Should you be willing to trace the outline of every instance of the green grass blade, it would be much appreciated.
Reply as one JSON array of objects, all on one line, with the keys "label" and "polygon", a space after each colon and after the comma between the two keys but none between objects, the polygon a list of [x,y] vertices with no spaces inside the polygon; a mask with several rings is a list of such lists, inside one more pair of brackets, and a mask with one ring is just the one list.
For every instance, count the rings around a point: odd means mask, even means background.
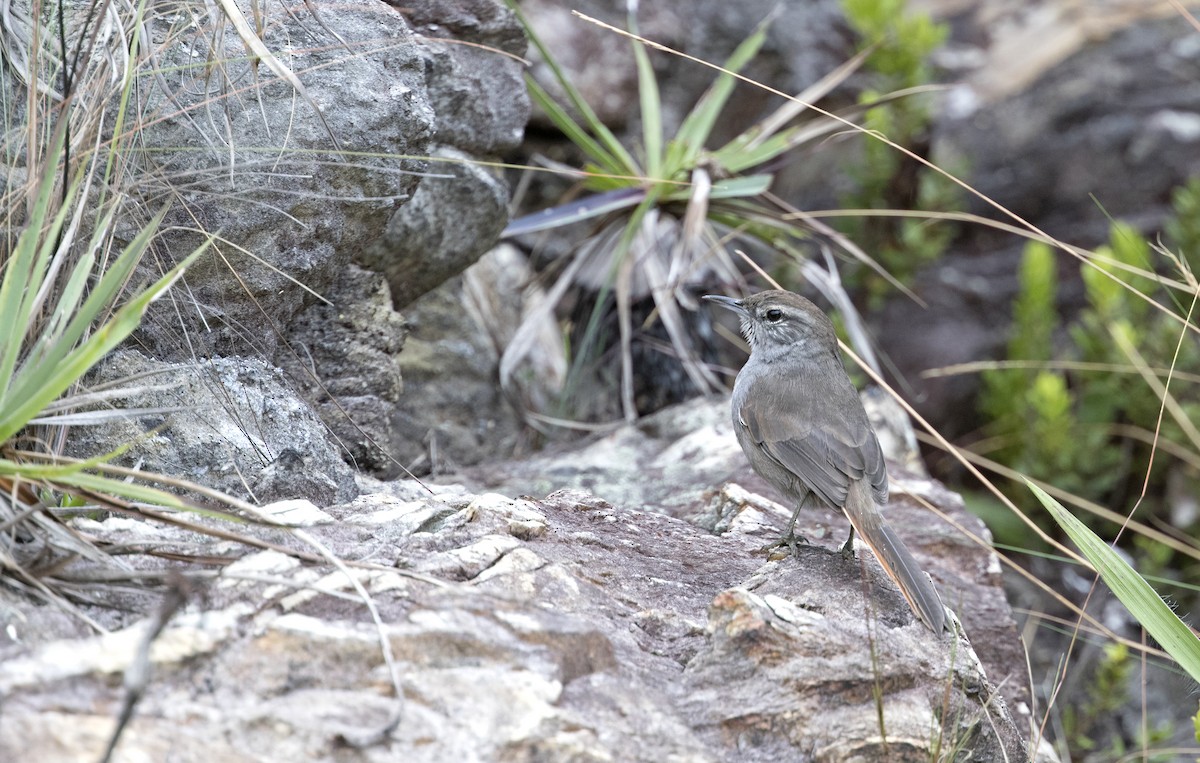
[{"label": "green grass blade", "polygon": [[[709,199],[750,198],[755,197],[767,191],[770,187],[774,179],[772,175],[765,174],[728,178],[714,182],[709,192]],[[675,201],[687,199],[691,191],[687,186],[678,191],[663,195],[665,199]]]},{"label": "green grass blade", "polygon": [[0,459],[0,476],[18,477],[33,482],[42,482],[68,488],[74,487],[125,498],[130,500],[179,509],[188,508],[179,496],[154,488],[92,473],[85,470],[106,459],[100,458],[81,463],[59,464],[41,464]]},{"label": "green grass blade", "polygon": [[740,140],[726,145],[711,153],[714,163],[728,172],[735,173],[766,163],[789,150],[798,142],[797,137],[808,132],[808,126],[798,126],[778,133],[750,148],[743,147]]},{"label": "green grass blade", "polygon": [[537,50],[566,95],[571,105],[582,117],[588,129],[605,148],[624,167],[612,170],[613,174],[642,175],[634,158],[600,119],[555,60],[533,28],[515,0],[506,0],[506,4],[519,20],[530,42]]},{"label": "green grass blade", "polygon": [[1153,589],[1120,555],[1042,489],[1026,479],[1026,484],[1099,573],[1104,581],[1137,620],[1195,681],[1200,681],[1200,641]]},{"label": "green grass blade", "polygon": [[[31,396],[38,396],[39,392],[57,372],[57,367],[70,352],[74,351],[87,331],[101,318],[101,313],[115,303],[128,278],[155,234],[166,211],[165,207],[142,229],[109,266],[95,284],[81,307],[72,315],[60,335],[51,339],[44,337],[38,340],[11,381],[11,392],[14,400],[23,400]],[[0,417],[5,411],[5,407],[0,407]]]},{"label": "green grass blade", "polygon": [[[0,410],[0,442],[8,440],[47,405],[58,397],[137,328],[148,306],[178,279],[186,268],[207,248],[207,243],[186,258],[156,282],[132,298],[115,313],[112,318],[52,366],[42,367],[23,380],[21,393],[12,395],[13,405]],[[24,382],[36,380],[37,384]]]},{"label": "green grass blade", "polygon": [[90,251],[84,253],[77,261],[57,303],[44,329],[28,351],[20,369],[15,372],[14,379],[19,379],[28,367],[42,362],[47,349],[57,344],[65,327],[84,296],[84,291],[92,275],[95,264],[94,254]]},{"label": "green grass blade", "polygon": [[526,80],[528,90],[534,103],[545,111],[548,117],[570,142],[583,151],[588,158],[604,171],[611,174],[632,174],[629,167],[622,165],[621,161],[591,136],[586,129],[579,125],[557,101],[538,83],[532,77],[527,75]]},{"label": "green grass blade", "polygon": [[685,118],[675,136],[675,140],[685,152],[680,161],[686,165],[694,164],[709,138],[714,127],[736,85],[736,80],[733,74],[738,72],[757,55],[765,41],[768,28],[773,18],[768,17],[735,50],[724,65],[725,72],[721,73]]},{"label": "green grass blade", "polygon": [[[651,62],[643,44],[634,39],[631,43],[636,65],[643,132],[643,147],[645,154],[645,167],[647,176],[653,179],[663,178],[663,132],[660,95],[657,81]],[[636,32],[636,20],[631,13],[628,24],[631,31]]]},{"label": "green grass blade", "polygon": [[766,192],[774,181],[774,176],[769,174],[760,174],[741,177],[721,179],[713,184],[710,194],[710,199],[722,199],[740,197],[754,197]]},{"label": "green grass blade", "polygon": [[15,477],[32,482],[39,482],[63,491],[86,490],[100,495],[117,497],[138,503],[173,509],[226,521],[243,522],[243,518],[225,511],[209,510],[186,501],[177,495],[162,489],[99,474],[90,471],[118,454],[111,453],[79,463],[59,464],[41,464],[0,459],[0,476]]},{"label": "green grass blade", "polygon": [[[59,169],[62,141],[60,130],[51,149],[44,158],[45,165],[37,197],[15,246],[6,263],[0,285],[0,407],[10,393],[10,385],[31,319],[35,298],[41,287],[47,268],[43,258],[50,256],[56,235],[50,235],[61,229],[69,204],[65,204],[55,217],[56,225],[52,225],[50,231],[44,231],[55,189],[54,179]],[[71,194],[78,190],[78,182],[71,184]]]},{"label": "green grass blade", "polygon": [[110,231],[117,209],[116,205],[110,204],[94,223],[92,239],[74,264],[68,280],[51,312],[45,327],[26,355],[26,365],[43,358],[48,346],[56,344],[87,293],[94,293],[96,287],[88,288],[96,261],[96,253],[101,250]]},{"label": "green grass blade", "polygon": [[[89,327],[97,321],[103,311],[115,302],[155,235],[169,208],[164,206],[137,234],[126,246],[121,253],[105,270],[63,334],[63,339],[72,346],[79,341]],[[206,244],[201,247],[201,251],[206,248]]]}]

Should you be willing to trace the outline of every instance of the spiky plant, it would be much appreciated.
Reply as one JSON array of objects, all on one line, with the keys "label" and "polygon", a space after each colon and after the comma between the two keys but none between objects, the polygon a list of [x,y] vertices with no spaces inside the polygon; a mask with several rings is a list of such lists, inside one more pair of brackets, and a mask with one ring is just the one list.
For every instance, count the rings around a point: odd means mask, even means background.
[{"label": "spiky plant", "polygon": [[[630,150],[596,115],[514,3],[509,1],[567,101],[562,104],[532,77],[526,77],[531,96],[558,129],[588,158],[576,176],[584,198],[515,220],[504,233],[513,237],[587,221],[592,230],[571,249],[537,319],[580,286],[591,294],[572,344],[572,371],[567,385],[579,379],[606,344],[600,336],[606,313],[615,304],[620,384],[620,407],[626,419],[635,418],[633,340],[636,331],[659,322],[666,335],[667,352],[676,358],[696,392],[707,392],[720,386],[687,330],[688,312],[697,308],[693,291],[698,284],[742,284],[736,249],[773,250],[796,262],[804,276],[846,312],[850,329],[857,329],[857,320],[836,276],[812,264],[801,245],[815,231],[864,262],[878,267],[850,241],[771,195],[772,163],[796,147],[840,129],[870,104],[857,107],[839,118],[824,112],[797,122],[810,107],[854,72],[865,58],[865,51],[783,104],[780,108],[720,147],[707,145],[745,66],[755,58],[765,41],[770,19],[765,20],[729,57],[708,89],[671,137],[665,136],[658,85],[645,42],[636,35],[636,20],[631,12],[628,22],[640,96],[641,146]],[[501,382],[508,385],[532,346],[538,322],[530,319],[507,348],[501,363]],[[635,326],[635,302],[650,299],[649,316]]]}]

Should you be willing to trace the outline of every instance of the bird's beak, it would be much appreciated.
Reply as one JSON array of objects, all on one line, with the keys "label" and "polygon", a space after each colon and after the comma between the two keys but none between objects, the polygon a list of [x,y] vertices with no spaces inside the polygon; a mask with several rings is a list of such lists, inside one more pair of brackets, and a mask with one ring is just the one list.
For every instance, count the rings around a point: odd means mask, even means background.
[{"label": "bird's beak", "polygon": [[751,317],[741,300],[721,295],[703,295],[703,299],[714,303],[737,314],[742,317]]}]

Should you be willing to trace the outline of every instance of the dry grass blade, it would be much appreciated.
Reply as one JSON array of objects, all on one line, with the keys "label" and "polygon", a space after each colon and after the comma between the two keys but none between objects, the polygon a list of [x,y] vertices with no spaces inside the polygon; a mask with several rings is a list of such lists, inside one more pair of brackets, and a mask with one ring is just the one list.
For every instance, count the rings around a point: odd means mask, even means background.
[{"label": "dry grass blade", "polygon": [[[656,306],[658,315],[668,333],[674,352],[694,386],[704,395],[720,388],[720,381],[697,356],[687,331],[685,319],[680,310],[680,301],[676,293],[680,281],[672,279],[661,261],[659,247],[653,246],[644,256],[641,264],[648,288]],[[676,263],[678,258],[672,258],[672,264]]]},{"label": "dry grass blade", "polygon": [[[1153,372],[1126,332],[1121,330],[1119,326],[1110,326],[1110,334],[1115,344],[1129,359],[1131,364],[1162,403],[1164,410],[1170,414],[1172,418],[1191,442],[1192,448],[1200,452],[1200,430],[1192,420],[1175,396],[1170,393],[1166,383]],[[1168,375],[1167,383],[1171,379]]]},{"label": "dry grass blade", "polygon": [[[1023,360],[998,360],[994,361],[975,361],[936,368],[927,369],[921,372],[921,378],[940,378],[977,373],[989,370],[1008,369],[1054,370],[1096,372],[1111,374],[1139,374],[1144,372],[1130,366],[1107,363],[1063,360],[1038,361]],[[1176,370],[1173,375],[1175,379],[1192,383],[1200,383],[1200,375]],[[1149,367],[1144,370],[1163,379],[1172,373],[1171,369],[1160,367]]]},{"label": "dry grass blade", "polygon": [[786,217],[802,220],[812,228],[817,233],[828,238],[838,244],[840,248],[849,253],[882,277],[892,286],[919,305],[923,307],[928,305],[910,289],[899,281],[872,257],[865,252],[852,241],[835,229],[825,224],[820,220],[807,213],[794,207],[778,197],[773,197],[774,201],[787,210]]},{"label": "dry grass blade", "polygon": [[587,252],[582,249],[576,251],[571,261],[560,275],[543,300],[539,301],[525,317],[512,339],[502,353],[498,369],[501,386],[506,389],[511,389],[516,370],[538,343],[540,333],[545,320],[553,317],[554,309],[575,281],[576,276],[587,262]]},{"label": "dry grass blade", "polygon": [[712,185],[710,173],[703,167],[697,167],[691,174],[692,185],[679,235],[669,257],[669,267],[665,278],[679,304],[690,310],[696,309],[697,305],[696,300],[685,290],[675,288],[682,283],[696,265],[696,254],[702,250],[704,234],[708,227],[707,222]]},{"label": "dry grass blade", "polygon": [[822,269],[810,260],[805,260],[800,267],[807,282],[816,288],[837,309],[852,345],[856,348],[864,363],[868,365],[877,373],[881,372],[880,365],[860,314],[836,273],[831,255],[826,248],[825,252],[828,265],[828,269]]},{"label": "dry grass blade", "polygon": [[821,100],[855,73],[874,51],[874,46],[869,46],[787,101],[758,125],[758,133],[746,146],[747,150],[755,148],[772,135],[783,129],[786,124],[809,108],[808,104]]},{"label": "dry grass blade", "polygon": [[637,412],[633,389],[634,385],[632,350],[631,294],[635,260],[644,247],[654,245],[645,240],[654,236],[646,226],[653,227],[657,219],[656,210],[651,210],[641,220],[634,240],[623,256],[618,259],[616,265],[617,270],[613,288],[615,294],[619,329],[619,343],[621,367],[620,384],[620,394],[623,413],[626,421],[631,422],[637,418]]},{"label": "dry grass blade", "polygon": [[[1124,523],[1139,534],[1154,542],[1200,561],[1200,548],[1195,540],[1190,538],[1180,539],[1146,524],[1133,520],[1129,520],[1123,515],[1095,502],[1087,500],[1046,482],[1034,481],[1037,486],[1061,502],[1090,513],[1098,518],[1117,525]],[[1003,478],[1019,482],[1026,478],[1023,474],[994,460],[960,448],[959,453],[950,455],[963,457],[971,463]],[[923,444],[932,445],[945,450],[935,438],[920,432],[917,437]],[[1059,552],[1069,556],[1065,547],[1060,544],[1053,544]]]}]

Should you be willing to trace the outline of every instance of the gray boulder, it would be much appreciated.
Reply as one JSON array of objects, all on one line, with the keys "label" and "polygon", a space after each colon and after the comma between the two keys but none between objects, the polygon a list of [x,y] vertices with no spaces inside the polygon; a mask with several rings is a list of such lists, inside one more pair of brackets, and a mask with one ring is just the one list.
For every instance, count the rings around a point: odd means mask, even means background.
[{"label": "gray boulder", "polygon": [[137,390],[137,394],[115,402],[130,409],[128,414],[95,426],[74,426],[68,441],[68,455],[87,458],[123,449],[117,463],[185,480],[245,499],[265,502],[302,497],[322,504],[352,499],[358,492],[351,468],[341,459],[341,453],[312,409],[294,393],[281,372],[253,358],[213,358],[194,365],[153,360],[133,350],[121,350],[109,356],[87,380],[89,386],[117,385]]},{"label": "gray boulder", "polygon": [[[183,39],[168,49],[163,64],[169,72],[147,96],[147,107],[168,117],[140,130],[154,164],[139,169],[147,177],[168,179],[179,186],[165,242],[172,252],[187,252],[204,240],[197,228],[219,234],[224,242],[191,269],[174,305],[162,302],[140,333],[140,341],[159,359],[186,360],[209,353],[271,355],[291,320],[313,299],[311,292],[326,294],[355,252],[382,234],[389,219],[415,192],[434,142],[436,118],[427,90],[421,42],[398,11],[382,3],[354,0],[350,3],[321,6],[319,18],[309,9],[277,16],[264,35],[266,45],[292,67],[312,102],[308,102],[261,64],[255,65],[232,28],[226,27],[222,48],[210,49],[211,30],[199,26],[185,30]],[[217,76],[206,76],[194,66],[193,52],[221,61]],[[150,197],[172,192],[169,184],[142,182],[138,190]],[[232,81],[249,91],[234,98],[227,91]]]}]

